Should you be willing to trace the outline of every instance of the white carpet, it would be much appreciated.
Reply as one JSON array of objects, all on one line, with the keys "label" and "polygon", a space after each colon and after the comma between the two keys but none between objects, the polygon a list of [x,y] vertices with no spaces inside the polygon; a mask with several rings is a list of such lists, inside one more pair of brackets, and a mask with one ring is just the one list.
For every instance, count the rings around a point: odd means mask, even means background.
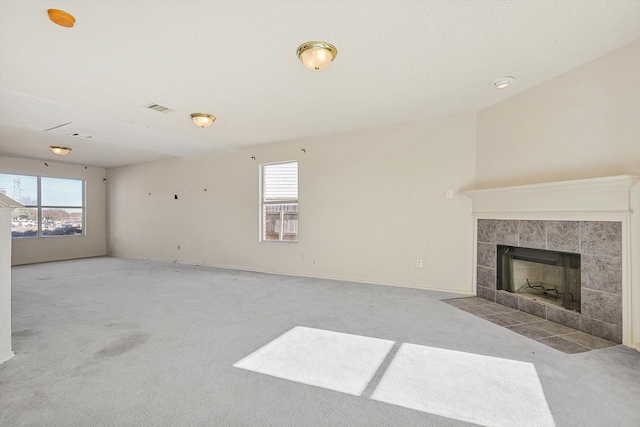
[{"label": "white carpet", "polygon": [[551,427],[555,425],[535,368],[532,364],[518,361],[403,343],[372,395],[372,399],[408,408],[491,427]]},{"label": "white carpet", "polygon": [[360,396],[393,346],[394,342],[386,340],[297,326],[233,365],[235,367],[297,382]]}]

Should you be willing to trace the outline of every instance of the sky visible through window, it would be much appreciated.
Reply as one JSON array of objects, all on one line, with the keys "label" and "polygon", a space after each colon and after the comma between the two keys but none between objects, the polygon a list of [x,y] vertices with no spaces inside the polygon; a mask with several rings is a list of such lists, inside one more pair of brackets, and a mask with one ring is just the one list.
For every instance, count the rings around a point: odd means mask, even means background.
[{"label": "sky visible through window", "polygon": [[[42,206],[55,206],[82,207],[82,180],[65,179],[41,177],[42,193]],[[13,199],[25,205],[30,206],[37,205],[37,177],[20,175],[0,174],[0,192]]]},{"label": "sky visible through window", "polygon": [[77,180],[50,178],[43,177],[41,179],[42,191],[42,206],[82,206],[82,181]]},{"label": "sky visible through window", "polygon": [[[24,176],[18,175],[0,174],[0,192],[13,199],[27,206],[32,205],[37,205],[37,177],[33,176]],[[13,181],[19,179],[19,182]]]}]

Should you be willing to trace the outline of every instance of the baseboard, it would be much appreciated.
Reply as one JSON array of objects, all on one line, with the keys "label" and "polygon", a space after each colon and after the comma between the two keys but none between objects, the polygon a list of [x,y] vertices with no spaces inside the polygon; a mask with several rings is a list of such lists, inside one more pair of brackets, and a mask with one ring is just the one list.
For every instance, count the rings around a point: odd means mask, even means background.
[{"label": "baseboard", "polygon": [[268,274],[320,279],[349,282],[376,285],[416,289],[430,291],[450,293],[468,296],[472,295],[471,290],[454,290],[443,288],[410,284],[398,283],[380,282],[355,278],[341,277],[334,277],[319,275],[302,274],[271,270],[255,269],[243,267],[223,265],[207,263],[198,263],[183,261],[162,259],[150,257],[141,257],[118,255],[112,255],[112,257],[117,258],[145,260],[169,263],[216,268],[240,271],[245,271]]},{"label": "baseboard", "polygon": [[1,355],[0,356],[0,364],[2,364],[15,356],[14,352],[12,351],[9,352]]}]

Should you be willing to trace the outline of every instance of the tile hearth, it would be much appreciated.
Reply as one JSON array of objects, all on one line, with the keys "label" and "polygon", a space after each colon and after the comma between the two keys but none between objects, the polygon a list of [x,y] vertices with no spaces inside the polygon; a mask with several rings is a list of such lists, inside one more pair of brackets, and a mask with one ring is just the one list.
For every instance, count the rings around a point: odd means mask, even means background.
[{"label": "tile hearth", "polygon": [[484,319],[560,351],[570,354],[586,352],[591,350],[615,346],[617,344],[557,323],[551,322],[524,312],[477,297],[463,297],[442,301],[448,304]]}]

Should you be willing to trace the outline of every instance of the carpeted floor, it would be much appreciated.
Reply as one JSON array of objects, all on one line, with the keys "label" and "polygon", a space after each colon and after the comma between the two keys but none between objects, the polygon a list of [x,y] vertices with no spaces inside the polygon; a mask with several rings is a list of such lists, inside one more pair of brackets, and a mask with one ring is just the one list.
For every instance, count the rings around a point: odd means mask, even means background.
[{"label": "carpeted floor", "polygon": [[[640,426],[640,353],[621,345],[577,354],[566,354],[441,301],[457,295],[427,291],[115,258],[95,258],[13,267],[13,343],[16,356],[0,367],[0,426],[14,426],[400,426],[537,425],[576,426]],[[518,417],[503,409],[511,404],[522,406],[528,395],[532,411],[518,411]]]}]

